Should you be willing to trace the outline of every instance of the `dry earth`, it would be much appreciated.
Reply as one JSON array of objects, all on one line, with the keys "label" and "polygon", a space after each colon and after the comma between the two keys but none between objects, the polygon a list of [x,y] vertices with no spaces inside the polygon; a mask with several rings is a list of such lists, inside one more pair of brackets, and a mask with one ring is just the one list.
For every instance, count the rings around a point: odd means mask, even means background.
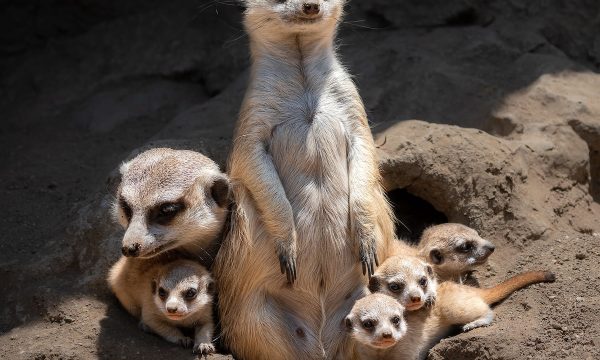
[{"label": "dry earth", "polygon": [[[342,57],[355,77],[368,109],[378,143],[384,180],[401,222],[398,233],[414,240],[425,225],[447,221],[461,222],[473,227],[496,243],[498,250],[478,276],[483,285],[493,284],[520,270],[549,269],[557,273],[557,283],[534,286],[518,293],[499,306],[492,326],[445,339],[430,352],[430,359],[600,359],[600,107],[600,4],[597,0],[421,1],[350,1],[339,41]],[[0,154],[0,200],[6,205],[1,217],[0,264],[0,359],[191,358],[191,353],[137,330],[137,324],[118,305],[103,283],[107,268],[117,258],[121,233],[107,214],[114,168],[124,159],[139,148],[163,144],[201,150],[223,163],[247,76],[248,57],[246,39],[240,29],[240,8],[229,1],[88,0],[75,2],[66,0],[0,0]]]}]

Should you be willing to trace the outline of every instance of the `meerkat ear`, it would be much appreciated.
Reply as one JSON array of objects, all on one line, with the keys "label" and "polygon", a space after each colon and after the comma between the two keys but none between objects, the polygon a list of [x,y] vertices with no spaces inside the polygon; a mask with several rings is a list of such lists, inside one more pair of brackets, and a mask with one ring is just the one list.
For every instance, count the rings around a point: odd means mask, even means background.
[{"label": "meerkat ear", "polygon": [[229,180],[225,176],[217,177],[211,187],[211,195],[219,207],[227,207],[231,202],[231,185]]},{"label": "meerkat ear", "polygon": [[207,283],[206,285],[207,293],[212,294],[214,294],[215,289],[215,285],[213,280],[211,278]]},{"label": "meerkat ear", "polygon": [[353,329],[353,323],[350,315],[348,315],[345,319],[345,327],[347,331],[352,331]]},{"label": "meerkat ear", "polygon": [[436,265],[440,265],[444,260],[442,253],[437,249],[432,249],[429,254],[429,258],[432,263]]},{"label": "meerkat ear", "polygon": [[152,290],[152,294],[154,294],[155,296],[157,289],[157,283],[154,279],[151,283]]},{"label": "meerkat ear", "polygon": [[379,291],[381,286],[379,277],[375,275],[374,275],[369,279],[369,283],[368,288],[371,293],[374,293]]}]

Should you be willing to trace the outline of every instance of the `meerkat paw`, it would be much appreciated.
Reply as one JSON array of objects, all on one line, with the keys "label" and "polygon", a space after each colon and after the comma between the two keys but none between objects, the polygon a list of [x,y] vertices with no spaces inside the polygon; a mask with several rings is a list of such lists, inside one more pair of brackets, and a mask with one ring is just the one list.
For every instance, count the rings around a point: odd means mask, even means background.
[{"label": "meerkat paw", "polygon": [[479,327],[483,327],[491,325],[492,322],[494,317],[494,313],[491,309],[486,315],[481,318],[478,319],[466,324],[462,327],[463,332],[466,332],[474,329]]},{"label": "meerkat paw", "polygon": [[182,337],[177,340],[177,343],[184,348],[192,348],[194,344],[194,340],[188,337]]},{"label": "meerkat paw", "polygon": [[296,265],[296,253],[294,247],[290,247],[278,246],[278,254],[280,266],[281,273],[286,275],[289,284],[293,284],[297,278]]},{"label": "meerkat paw", "polygon": [[200,357],[202,356],[206,357],[208,355],[215,353],[215,346],[211,343],[202,343],[198,344],[195,344],[193,348],[193,353],[199,355]]},{"label": "meerkat paw", "polygon": [[362,265],[362,271],[364,275],[368,274],[369,279],[373,274],[375,269],[379,264],[374,241],[368,241],[360,243],[360,250],[359,255],[360,261]]}]

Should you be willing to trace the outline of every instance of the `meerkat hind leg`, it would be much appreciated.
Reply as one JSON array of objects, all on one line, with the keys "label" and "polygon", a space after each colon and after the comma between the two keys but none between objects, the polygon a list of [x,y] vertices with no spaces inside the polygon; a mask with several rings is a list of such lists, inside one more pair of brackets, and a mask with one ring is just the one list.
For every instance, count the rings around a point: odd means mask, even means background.
[{"label": "meerkat hind leg", "polygon": [[494,318],[494,313],[492,309],[489,309],[489,310],[484,316],[466,324],[462,327],[464,333],[465,332],[466,332],[476,328],[481,327],[487,326],[491,324]]}]

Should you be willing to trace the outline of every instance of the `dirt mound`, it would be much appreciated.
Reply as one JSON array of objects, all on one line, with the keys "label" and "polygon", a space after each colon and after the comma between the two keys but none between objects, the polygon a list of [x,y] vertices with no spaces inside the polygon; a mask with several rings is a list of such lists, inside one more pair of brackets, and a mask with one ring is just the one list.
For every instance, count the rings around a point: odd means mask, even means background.
[{"label": "dirt mound", "polygon": [[[521,270],[548,269],[557,273],[557,283],[534,286],[516,294],[499,306],[492,326],[445,339],[431,351],[430,359],[598,358],[600,294],[596,285],[600,276],[600,204],[600,19],[596,0],[507,1],[374,1],[350,1],[340,34],[341,57],[355,76],[373,124],[385,183],[400,221],[397,232],[415,240],[425,225],[453,220],[474,227],[498,246],[487,267],[477,275],[482,285],[491,285]],[[2,2],[0,16],[0,112],[5,115],[0,144],[5,159],[0,166],[0,197],[9,207],[0,222],[4,234],[0,243],[0,279],[5,286],[0,295],[0,355],[9,358],[191,358],[191,353],[138,330],[136,322],[121,309],[105,287],[106,269],[117,258],[121,233],[108,216],[115,169],[127,156],[148,146],[164,145],[202,150],[224,165],[245,84],[248,61],[246,39],[240,26],[240,8],[219,2],[175,1],[53,1],[46,3],[10,0]]]}]

